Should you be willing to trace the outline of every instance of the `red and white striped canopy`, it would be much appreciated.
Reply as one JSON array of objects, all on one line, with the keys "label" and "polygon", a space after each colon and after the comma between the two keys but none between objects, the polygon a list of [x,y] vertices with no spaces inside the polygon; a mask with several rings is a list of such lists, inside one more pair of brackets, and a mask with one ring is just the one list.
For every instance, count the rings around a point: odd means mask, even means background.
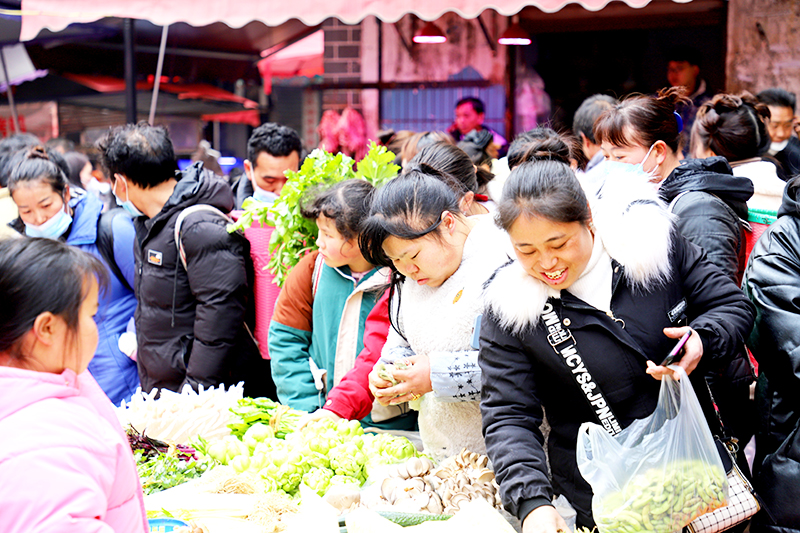
[{"label": "red and white striped canopy", "polygon": [[[297,19],[309,26],[314,26],[333,16],[348,24],[358,23],[367,16],[374,15],[386,22],[395,22],[409,12],[425,20],[434,20],[447,12],[454,12],[465,18],[474,18],[487,9],[492,9],[503,15],[513,15],[526,6],[534,6],[546,12],[554,12],[571,3],[578,3],[588,10],[595,11],[602,9],[611,0],[489,0],[423,0],[299,0],[289,1],[239,0],[22,0],[22,24],[20,40],[25,41],[32,39],[44,28],[59,32],[71,23],[89,23],[105,17],[145,19],[159,26],[182,22],[195,26],[204,26],[217,22],[222,22],[233,28],[239,28],[256,19],[269,26],[277,26],[291,19]],[[624,0],[627,5],[638,8],[647,5],[651,0]],[[691,0],[675,0],[686,3]]]}]

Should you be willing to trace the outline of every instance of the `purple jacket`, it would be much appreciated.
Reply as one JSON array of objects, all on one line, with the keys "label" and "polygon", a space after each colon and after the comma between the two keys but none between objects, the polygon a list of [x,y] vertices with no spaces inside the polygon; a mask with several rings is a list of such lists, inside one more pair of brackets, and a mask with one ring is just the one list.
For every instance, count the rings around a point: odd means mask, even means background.
[{"label": "purple jacket", "polygon": [[55,374],[0,366],[0,503],[0,530],[5,533],[28,532],[86,533],[91,532],[129,532],[146,533],[148,529],[140,483],[130,448],[110,402],[88,371],[78,375],[70,370]]}]

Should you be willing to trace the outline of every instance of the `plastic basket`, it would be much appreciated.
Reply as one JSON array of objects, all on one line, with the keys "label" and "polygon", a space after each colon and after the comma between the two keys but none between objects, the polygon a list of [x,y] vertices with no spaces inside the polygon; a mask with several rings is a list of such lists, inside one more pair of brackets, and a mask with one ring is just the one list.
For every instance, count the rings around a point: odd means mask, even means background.
[{"label": "plastic basket", "polygon": [[753,209],[749,209],[748,216],[748,221],[751,227],[751,231],[746,232],[746,256],[749,257],[755,244],[768,227],[777,220],[777,213],[772,211]]},{"label": "plastic basket", "polygon": [[169,533],[180,527],[187,527],[190,525],[182,520],[171,518],[157,518],[148,520],[149,529],[150,533]]}]

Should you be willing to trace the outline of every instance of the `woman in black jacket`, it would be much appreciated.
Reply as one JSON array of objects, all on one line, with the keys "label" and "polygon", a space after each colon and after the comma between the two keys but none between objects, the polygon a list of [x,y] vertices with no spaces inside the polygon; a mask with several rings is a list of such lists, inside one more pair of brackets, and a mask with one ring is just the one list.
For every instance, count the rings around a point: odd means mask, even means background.
[{"label": "woman in black jacket", "polygon": [[[564,494],[578,512],[578,525],[592,527],[591,489],[578,472],[575,455],[577,433],[580,423],[601,421],[611,433],[653,413],[659,392],[658,379],[670,370],[658,365],[683,333],[692,332],[679,365],[698,375],[727,364],[740,348],[753,323],[753,307],[736,285],[708,261],[702,251],[675,232],[671,216],[641,174],[607,181],[589,205],[569,165],[551,160],[522,164],[509,175],[498,211],[498,223],[509,232],[518,259],[498,270],[486,287],[486,309],[481,332],[482,412],[485,441],[500,485],[504,505],[523,521],[523,532],[554,532],[566,527],[550,503],[554,494]],[[548,443],[552,482],[548,479],[542,435],[538,430],[545,408],[551,428]]]}]

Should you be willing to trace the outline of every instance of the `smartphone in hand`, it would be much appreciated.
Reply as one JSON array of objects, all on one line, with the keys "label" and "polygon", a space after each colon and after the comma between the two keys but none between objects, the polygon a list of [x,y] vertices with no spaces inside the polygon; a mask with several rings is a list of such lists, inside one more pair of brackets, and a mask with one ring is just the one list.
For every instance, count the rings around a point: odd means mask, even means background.
[{"label": "smartphone in hand", "polygon": [[662,361],[661,366],[667,366],[675,363],[679,361],[683,356],[685,352],[685,344],[688,340],[691,335],[692,331],[690,330],[681,337],[675,346],[670,352],[664,360]]}]

